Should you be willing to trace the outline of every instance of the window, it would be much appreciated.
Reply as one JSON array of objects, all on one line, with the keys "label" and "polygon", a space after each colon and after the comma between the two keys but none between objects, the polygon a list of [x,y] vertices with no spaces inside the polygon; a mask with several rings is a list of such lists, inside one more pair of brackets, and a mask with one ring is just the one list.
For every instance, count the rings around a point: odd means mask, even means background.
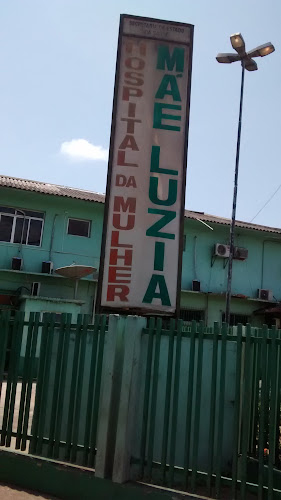
[{"label": "window", "polygon": [[76,219],[70,218],[69,217],[68,224],[67,234],[79,236],[88,237],[90,236],[90,230],[91,222],[88,220]]},{"label": "window", "polygon": [[41,242],[44,219],[44,213],[18,209],[0,206],[0,242],[21,243],[27,245],[40,246]]},{"label": "window", "polygon": [[184,309],[180,309],[180,319],[181,319],[185,322],[189,322],[189,323],[194,320],[197,322],[198,322],[205,319],[205,315],[203,310],[194,310]]},{"label": "window", "polygon": [[[230,321],[229,325],[232,326],[236,326],[239,324],[245,325],[249,322],[249,318],[247,315],[235,314],[230,314]],[[223,313],[222,316],[222,322],[226,321],[225,320],[225,313]]]}]

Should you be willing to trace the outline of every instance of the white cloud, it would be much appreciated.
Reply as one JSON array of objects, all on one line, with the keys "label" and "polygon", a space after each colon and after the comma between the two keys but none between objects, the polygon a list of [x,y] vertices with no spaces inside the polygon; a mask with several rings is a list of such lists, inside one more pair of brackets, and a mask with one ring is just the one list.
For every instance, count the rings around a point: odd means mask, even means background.
[{"label": "white cloud", "polygon": [[96,146],[84,139],[73,139],[70,141],[66,141],[62,143],[60,149],[60,153],[75,161],[108,161],[108,150],[103,148],[102,146]]}]

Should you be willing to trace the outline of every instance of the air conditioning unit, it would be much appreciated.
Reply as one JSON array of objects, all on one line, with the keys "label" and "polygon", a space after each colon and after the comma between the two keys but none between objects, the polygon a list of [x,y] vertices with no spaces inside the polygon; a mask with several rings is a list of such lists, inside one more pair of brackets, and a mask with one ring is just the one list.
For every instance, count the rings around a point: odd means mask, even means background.
[{"label": "air conditioning unit", "polygon": [[214,248],[214,255],[220,257],[227,258],[229,257],[230,249],[229,245],[228,245],[217,243]]},{"label": "air conditioning unit", "polygon": [[262,300],[271,301],[272,301],[273,297],[273,294],[271,290],[265,289],[258,289],[258,298]]},{"label": "air conditioning unit", "polygon": [[234,253],[233,258],[239,260],[246,260],[248,257],[248,249],[240,247],[234,247]]},{"label": "air conditioning unit", "polygon": [[200,281],[196,280],[193,280],[192,283],[192,291],[195,291],[200,292]]},{"label": "air conditioning unit", "polygon": [[53,262],[51,261],[43,261],[42,264],[42,268],[41,272],[47,274],[52,274],[53,272]]},{"label": "air conditioning unit", "polygon": [[12,270],[16,270],[20,271],[22,268],[23,263],[23,259],[19,257],[15,257],[13,258],[12,259]]},{"label": "air conditioning unit", "polygon": [[37,296],[35,297],[39,296],[41,284],[40,282],[32,282],[31,287],[31,296]]}]

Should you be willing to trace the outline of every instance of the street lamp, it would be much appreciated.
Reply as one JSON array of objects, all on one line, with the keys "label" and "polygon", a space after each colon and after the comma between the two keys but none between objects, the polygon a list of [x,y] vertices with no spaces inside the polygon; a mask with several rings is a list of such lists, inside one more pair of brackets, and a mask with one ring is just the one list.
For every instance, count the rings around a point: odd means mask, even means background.
[{"label": "street lamp", "polygon": [[229,324],[230,320],[230,306],[231,294],[232,272],[232,267],[234,248],[234,233],[236,213],[239,162],[240,146],[243,102],[244,84],[244,75],[245,69],[249,71],[254,71],[258,69],[257,63],[252,59],[258,57],[263,57],[272,53],[275,49],[272,43],[268,43],[261,45],[250,51],[246,52],[245,42],[240,32],[230,36],[231,44],[236,53],[219,53],[216,58],[219,63],[224,63],[229,64],[237,61],[241,61],[242,71],[241,82],[240,99],[239,114],[238,127],[235,168],[234,187],[231,225],[230,232],[230,246],[228,268],[225,321]]}]

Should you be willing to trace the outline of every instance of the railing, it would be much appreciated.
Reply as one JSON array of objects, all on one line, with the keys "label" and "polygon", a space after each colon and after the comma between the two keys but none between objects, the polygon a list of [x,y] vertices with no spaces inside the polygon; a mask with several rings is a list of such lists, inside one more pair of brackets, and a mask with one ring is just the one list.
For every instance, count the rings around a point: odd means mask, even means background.
[{"label": "railing", "polygon": [[216,324],[212,330],[194,322],[188,331],[183,331],[181,321],[170,320],[169,329],[163,329],[161,319],[150,319],[147,329],[144,318],[113,316],[96,316],[93,325],[88,316],[81,316],[73,323],[70,315],[64,314],[58,323],[50,313],[41,320],[39,313],[30,314],[28,319],[20,311],[12,318],[8,312],[1,312],[0,317],[0,446],[96,469],[99,478],[112,473],[113,480],[135,479],[177,489],[220,498],[274,499],[281,498],[280,436],[281,398],[281,331],[264,327],[260,329],[238,326],[236,330]]},{"label": "railing", "polygon": [[190,332],[182,332],[181,322],[171,321],[169,330],[162,330],[161,318],[155,323],[153,318],[144,333],[142,350],[143,358],[142,384],[139,390],[141,396],[137,411],[140,415],[138,423],[141,427],[132,459],[132,469],[137,477],[143,481],[203,494],[220,498],[236,498],[239,491],[242,498],[281,498],[280,437],[281,368],[280,363],[281,346],[280,331],[264,327],[260,330],[239,325],[235,335],[225,324],[221,327],[216,323],[212,332],[201,324],[192,323]]},{"label": "railing", "polygon": [[29,319],[25,320],[24,313],[18,312],[13,319],[8,312],[1,312],[0,317],[0,446],[23,451],[90,467],[94,467],[95,463],[98,412],[104,345],[106,318],[97,316],[93,325],[89,317],[80,315],[75,323],[71,323],[71,315],[63,314],[59,323],[55,323],[53,314],[46,314],[41,322],[39,313],[31,313]]}]

